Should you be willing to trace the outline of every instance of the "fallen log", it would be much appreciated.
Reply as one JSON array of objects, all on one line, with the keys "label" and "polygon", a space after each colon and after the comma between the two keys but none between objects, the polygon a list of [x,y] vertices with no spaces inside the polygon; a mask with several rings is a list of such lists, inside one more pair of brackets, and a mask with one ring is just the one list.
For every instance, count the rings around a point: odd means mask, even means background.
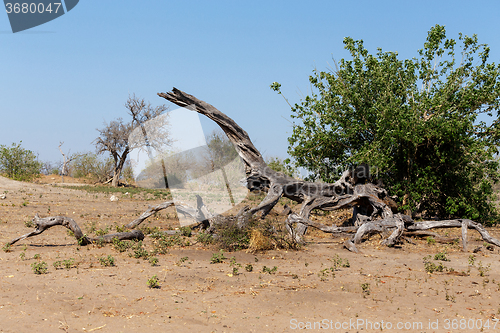
[{"label": "fallen log", "polygon": [[7,243],[8,245],[12,245],[21,240],[38,235],[50,228],[56,226],[62,226],[72,231],[73,234],[80,245],[87,245],[98,242],[103,243],[109,243],[113,242],[113,239],[124,240],[140,240],[144,239],[144,234],[139,230],[135,230],[128,232],[123,232],[105,235],[97,238],[93,238],[89,237],[83,233],[77,223],[71,218],[63,216],[57,216],[41,218],[37,213],[32,220],[36,227],[32,232],[26,234],[16,238]]}]

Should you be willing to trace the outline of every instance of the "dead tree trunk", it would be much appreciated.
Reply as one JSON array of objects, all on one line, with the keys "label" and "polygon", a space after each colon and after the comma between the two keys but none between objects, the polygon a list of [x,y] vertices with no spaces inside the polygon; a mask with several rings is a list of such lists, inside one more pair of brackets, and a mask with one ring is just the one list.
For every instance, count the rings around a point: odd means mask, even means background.
[{"label": "dead tree trunk", "polygon": [[[297,242],[301,242],[308,226],[317,228],[325,232],[340,233],[351,231],[353,227],[331,227],[309,220],[311,210],[318,209],[328,211],[355,206],[356,216],[355,236],[346,242],[346,246],[349,250],[358,252],[355,244],[360,244],[363,237],[375,233],[391,232],[390,236],[382,243],[388,246],[392,246],[399,242],[405,230],[424,230],[436,227],[461,227],[463,231],[463,248],[466,249],[466,232],[468,228],[474,228],[479,232],[485,241],[500,246],[500,242],[489,235],[480,224],[469,220],[442,221],[433,223],[431,228],[429,223],[414,223],[410,217],[398,214],[394,214],[391,208],[391,199],[385,189],[381,188],[370,183],[365,184],[358,177],[355,170],[349,170],[344,172],[339,180],[334,183],[314,183],[296,179],[275,171],[268,167],[259,151],[255,147],[246,132],[229,117],[211,105],[175,88],[170,92],[157,94],[180,107],[185,107],[208,117],[218,124],[235,146],[244,163],[247,179],[247,187],[251,190],[262,190],[267,191],[267,195],[261,203],[247,212],[251,214],[261,213],[262,218],[274,207],[281,197],[285,197],[302,204],[298,214],[290,212],[285,222],[290,234]],[[245,219],[237,223],[243,226]]]},{"label": "dead tree trunk", "polygon": [[91,238],[84,234],[83,233],[78,225],[72,218],[60,216],[41,218],[36,214],[32,221],[34,222],[36,226],[35,230],[31,232],[14,239],[6,244],[12,245],[17,242],[24,239],[41,234],[46,230],[54,226],[60,225],[65,227],[72,231],[75,237],[80,245],[88,245],[96,242],[111,243],[113,239],[124,240],[132,240],[130,239],[144,240],[144,234],[139,230],[135,230],[128,232],[124,232],[112,234],[108,234],[97,238]]}]

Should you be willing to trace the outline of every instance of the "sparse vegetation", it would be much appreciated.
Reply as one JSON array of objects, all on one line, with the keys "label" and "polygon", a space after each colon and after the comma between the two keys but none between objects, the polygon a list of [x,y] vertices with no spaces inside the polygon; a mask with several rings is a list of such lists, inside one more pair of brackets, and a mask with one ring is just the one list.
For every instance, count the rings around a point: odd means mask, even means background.
[{"label": "sparse vegetation", "polygon": [[263,273],[274,274],[277,272],[278,267],[276,266],[275,266],[272,268],[268,268],[267,266],[263,266],[262,271]]},{"label": "sparse vegetation", "polygon": [[148,279],[147,283],[149,288],[160,288],[159,281],[157,275],[153,275],[152,277]]},{"label": "sparse vegetation", "polygon": [[11,252],[11,245],[8,243],[6,243],[2,248],[3,251],[6,252]]},{"label": "sparse vegetation", "polygon": [[32,269],[34,273],[38,275],[47,273],[48,269],[47,263],[44,261],[40,261],[42,262],[36,262],[31,264]]},{"label": "sparse vegetation", "polygon": [[223,263],[226,258],[223,253],[223,250],[221,250],[217,253],[213,253],[213,254],[211,258],[211,264]]},{"label": "sparse vegetation", "polygon": [[159,261],[157,257],[149,257],[149,262],[151,265],[152,266],[157,266],[157,265]]},{"label": "sparse vegetation", "polygon": [[107,257],[103,257],[105,256],[99,258],[99,261],[101,265],[107,267],[111,266],[115,266],[115,260],[113,256],[109,255]]},{"label": "sparse vegetation", "polygon": [[77,267],[77,265],[74,258],[69,258],[71,259],[67,259],[60,261],[55,261],[53,264],[53,265],[56,270],[62,268],[70,269],[74,267]]}]

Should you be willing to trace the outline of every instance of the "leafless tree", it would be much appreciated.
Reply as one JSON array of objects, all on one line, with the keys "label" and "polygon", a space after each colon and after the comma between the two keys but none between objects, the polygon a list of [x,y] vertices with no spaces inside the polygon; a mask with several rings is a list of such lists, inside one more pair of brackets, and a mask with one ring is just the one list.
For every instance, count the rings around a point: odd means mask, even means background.
[{"label": "leafless tree", "polygon": [[[128,112],[132,119],[128,122],[124,122],[122,118],[106,123],[104,128],[98,129],[99,137],[94,141],[98,153],[109,152],[114,161],[113,174],[111,181],[112,186],[118,186],[120,177],[129,153],[134,149],[147,149],[149,152],[152,147],[157,150],[161,150],[171,145],[171,141],[168,136],[168,132],[166,129],[166,124],[167,115],[159,117],[168,108],[165,104],[154,107],[148,102],[133,95],[129,97],[125,105]],[[137,139],[137,135],[132,141],[130,137],[135,128],[140,128],[141,137]]]},{"label": "leafless tree", "polygon": [[61,147],[64,143],[65,142],[60,142],[59,149],[63,157],[63,161],[60,173],[62,178],[62,183],[64,183],[64,176],[67,176],[68,174],[68,167],[69,163],[79,156],[79,155],[72,154],[74,155],[70,155],[70,151],[66,154],[65,155]]}]

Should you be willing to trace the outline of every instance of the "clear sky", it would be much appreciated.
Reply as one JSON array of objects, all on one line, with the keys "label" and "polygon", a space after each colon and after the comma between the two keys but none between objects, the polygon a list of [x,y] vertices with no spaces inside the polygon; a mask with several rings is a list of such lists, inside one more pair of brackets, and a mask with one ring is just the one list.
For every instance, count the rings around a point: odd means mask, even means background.
[{"label": "clear sky", "polygon": [[6,12],[0,15],[0,144],[8,145],[22,140],[24,147],[37,153],[42,161],[60,162],[59,142],[64,141],[64,150],[72,153],[93,150],[92,142],[103,124],[119,117],[128,119],[124,105],[129,95],[134,93],[155,105],[169,103],[155,94],[175,87],[206,101],[231,117],[248,132],[256,147],[266,156],[287,157],[287,139],[291,132],[290,109],[281,96],[270,90],[269,86],[274,80],[282,84],[282,93],[294,104],[310,92],[308,77],[314,68],[326,70],[337,60],[348,57],[342,42],[345,36],[364,40],[367,49],[374,54],[379,46],[385,51],[398,51],[401,58],[413,58],[423,46],[428,30],[436,24],[446,25],[448,38],[458,38],[459,31],[469,35],[476,33],[480,41],[491,46],[491,61],[500,62],[500,1],[235,1],[193,1],[81,0],[73,10],[53,21],[26,31],[12,34]]}]

